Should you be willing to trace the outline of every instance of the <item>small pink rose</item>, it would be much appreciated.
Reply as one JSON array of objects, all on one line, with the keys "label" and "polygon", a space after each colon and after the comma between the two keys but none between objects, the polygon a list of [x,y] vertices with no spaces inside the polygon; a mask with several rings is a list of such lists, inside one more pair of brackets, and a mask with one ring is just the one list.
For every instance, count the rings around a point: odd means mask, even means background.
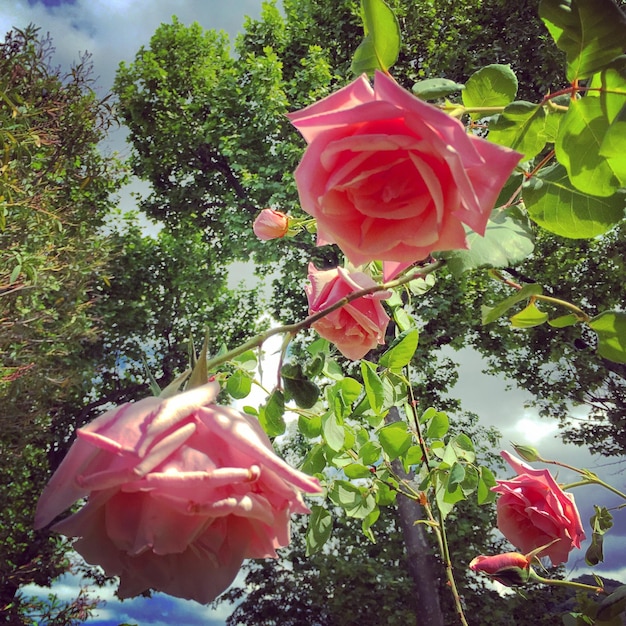
[{"label": "small pink rose", "polygon": [[355,266],[375,259],[410,264],[424,259],[433,251],[467,248],[465,225],[482,236],[499,193],[522,155],[467,133],[461,122],[413,96],[384,74],[377,71],[373,90],[365,74],[337,92],[306,108],[287,115],[309,144],[295,175],[302,209],[317,219],[318,245],[336,243]]},{"label": "small pink rose", "polygon": [[78,512],[55,524],[52,529],[79,540],[73,546],[89,563],[101,565],[108,575],[120,577],[119,597],[132,597],[151,589],[207,604],[231,584],[245,558],[276,557],[276,548],[289,544],[289,523],[291,512],[308,513],[300,492],[320,492],[318,481],[290,467],[273,452],[270,441],[254,418],[231,409],[211,404],[219,391],[219,384],[209,383],[168,399],[148,398],[114,408],[79,430],[77,439],[44,490],[36,508],[35,528],[44,526],[80,498],[89,498]]},{"label": "small pink rose", "polygon": [[470,570],[483,573],[503,584],[507,586],[521,585],[527,582],[529,578],[531,570],[529,557],[516,552],[510,552],[489,556],[481,555],[474,558],[469,565]]},{"label": "small pink rose", "polygon": [[256,236],[262,240],[270,240],[284,237],[288,230],[289,226],[289,221],[286,215],[278,211],[268,208],[262,210],[256,218],[253,224],[253,230]]},{"label": "small pink rose", "polygon": [[[359,360],[369,351],[384,342],[384,338],[389,319],[380,301],[390,297],[390,292],[382,291],[356,299],[313,323],[312,327],[322,336],[334,344],[343,355],[352,360]],[[309,284],[306,288],[310,314],[316,313],[357,291],[377,285],[369,276],[361,272],[349,272],[341,268],[326,270],[319,270],[311,263],[309,267]]]},{"label": "small pink rose", "polygon": [[498,485],[491,490],[500,494],[497,503],[497,520],[498,528],[511,543],[525,553],[558,540],[544,550],[538,553],[539,557],[548,556],[554,566],[566,562],[570,552],[574,547],[579,548],[585,535],[573,495],[563,491],[547,469],[536,470],[504,450],[501,455],[519,475],[509,480],[497,480]]}]

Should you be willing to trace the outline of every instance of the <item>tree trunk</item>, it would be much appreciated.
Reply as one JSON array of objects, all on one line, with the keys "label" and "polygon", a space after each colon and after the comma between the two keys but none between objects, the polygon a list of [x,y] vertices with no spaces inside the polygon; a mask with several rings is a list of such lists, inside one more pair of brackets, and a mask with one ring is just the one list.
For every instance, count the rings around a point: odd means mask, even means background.
[{"label": "tree trunk", "polygon": [[[418,622],[419,626],[444,626],[444,621],[439,598],[439,587],[440,569],[432,553],[423,525],[414,523],[419,519],[423,519],[424,515],[422,507],[415,501],[400,495],[397,500],[398,516],[407,554],[409,571],[414,581],[416,596],[416,603],[419,609]],[[402,480],[412,480],[414,476],[413,472],[406,473],[401,462],[396,459],[392,463],[393,472]],[[385,419],[385,423],[392,423],[401,420],[397,407],[392,407]]]}]

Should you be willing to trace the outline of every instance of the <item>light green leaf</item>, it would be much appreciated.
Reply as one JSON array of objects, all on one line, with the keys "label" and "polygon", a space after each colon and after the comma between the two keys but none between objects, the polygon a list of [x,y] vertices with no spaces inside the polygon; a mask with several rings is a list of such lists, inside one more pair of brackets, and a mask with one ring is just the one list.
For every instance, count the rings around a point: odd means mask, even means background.
[{"label": "light green leaf", "polygon": [[256,354],[254,350],[247,350],[247,351],[237,356],[232,359],[238,366],[245,370],[250,371],[254,371],[257,366],[257,358]]},{"label": "light green leaf", "polygon": [[546,141],[544,131],[546,123],[546,110],[543,106],[524,101],[515,101],[505,107],[504,111],[493,121],[489,125],[488,141],[511,148],[523,154],[523,161],[529,160],[535,156],[544,148]]},{"label": "light green leaf", "polygon": [[378,432],[379,441],[383,449],[391,461],[404,454],[411,446],[413,440],[411,434],[408,432],[406,423],[399,421],[387,425],[381,428]]},{"label": "light green leaf", "polygon": [[[466,87],[462,94],[463,103],[467,108],[504,107],[513,101],[517,92],[518,82],[515,74],[511,69],[510,65],[493,64],[484,67],[473,74],[466,83]],[[486,113],[471,113],[473,119],[485,117]]]},{"label": "light green leaf", "polygon": [[447,487],[448,491],[455,491],[461,484],[465,478],[466,473],[463,465],[457,462],[450,469]]},{"label": "light green leaf", "polygon": [[377,521],[380,515],[380,509],[377,507],[366,516],[362,521],[362,531],[368,538],[371,542],[376,543],[375,538],[371,530],[371,526]]},{"label": "light green leaf", "polygon": [[393,318],[401,332],[402,331],[409,330],[410,328],[415,326],[415,320],[402,307],[398,307],[393,310]]},{"label": "light green leaf", "polygon": [[376,371],[376,366],[372,363],[362,359],[360,366],[366,393],[370,406],[374,412],[379,413],[381,412],[384,401],[384,390],[383,383]]},{"label": "light green leaf", "polygon": [[395,503],[397,495],[397,490],[393,489],[386,484],[376,480],[376,490],[375,494],[376,502],[379,506],[389,506]]},{"label": "light green leaf", "polygon": [[473,443],[469,436],[463,433],[459,433],[450,442],[455,451],[458,458],[463,459],[469,463],[473,463],[475,459],[475,451]]},{"label": "light green leaf", "polygon": [[371,494],[367,488],[357,486],[342,480],[335,480],[328,494],[332,502],[345,510],[347,516],[359,519],[364,519],[369,513],[375,509],[376,505],[375,497]]},{"label": "light green leaf", "polygon": [[276,388],[270,395],[268,400],[265,406],[260,407],[259,414],[259,421],[264,430],[269,437],[275,437],[283,434],[286,430],[286,426],[283,415],[284,413],[284,398],[283,393]]},{"label": "light green leaf", "polygon": [[622,187],[626,187],[626,151],[624,147],[626,144],[626,103],[621,110],[611,123],[602,141],[599,152],[600,156],[606,158],[611,170],[615,175]]},{"label": "light green leaf", "polygon": [[556,328],[563,328],[574,325],[580,321],[579,317],[573,313],[571,314],[563,315],[548,321],[549,325]]},{"label": "light green leaf", "polygon": [[361,447],[358,452],[360,458],[363,464],[367,465],[371,465],[377,462],[380,458],[382,452],[381,447],[379,444],[373,441],[369,441],[362,446]]},{"label": "light green leaf", "polygon": [[352,62],[351,69],[357,76],[363,73],[372,74],[377,70],[385,72],[396,62],[400,50],[401,38],[399,23],[392,9],[382,0],[361,0],[361,12],[364,28],[364,39],[355,52]]},{"label": "light green leaf", "polygon": [[521,311],[514,315],[510,318],[511,326],[519,328],[531,328],[545,323],[548,319],[548,314],[538,309],[534,302],[531,302]]},{"label": "light green leaf", "polygon": [[308,557],[314,554],[320,550],[330,537],[332,530],[332,516],[324,507],[314,504],[311,508],[306,535],[306,556]]},{"label": "light green leaf", "polygon": [[231,375],[229,377],[226,383],[226,390],[234,399],[241,399],[247,397],[251,391],[252,381],[249,375],[242,371],[238,370]]},{"label": "light green leaf", "polygon": [[435,493],[435,495],[437,506],[444,520],[457,502],[465,499],[462,489],[457,485],[450,489],[448,489],[449,476],[447,472],[438,472]]},{"label": "light green leaf", "polygon": [[300,469],[305,473],[311,475],[317,474],[322,472],[326,466],[327,462],[325,454],[325,447],[322,443],[317,443],[310,449],[306,456]]},{"label": "light green leaf", "polygon": [[493,473],[486,467],[479,467],[479,478],[477,492],[477,498],[478,504],[483,504],[493,502],[496,498],[496,494],[490,490],[497,484]]},{"label": "light green leaf", "polygon": [[343,467],[343,470],[347,477],[351,479],[369,478],[373,475],[369,467],[359,463],[351,463]]},{"label": "light green leaf", "polygon": [[306,417],[303,415],[299,415],[298,420],[298,428],[301,434],[308,439],[312,439],[321,435],[321,415],[317,415],[310,417]]},{"label": "light green leaf", "polygon": [[[612,159],[608,159],[600,154],[600,148],[609,129],[609,122],[603,113],[601,101],[598,97],[585,97],[578,100],[572,100],[565,116],[560,125],[555,147],[557,159],[567,170],[571,183],[577,189],[592,196],[610,197],[620,188],[620,183],[612,166]],[[615,157],[617,164],[624,158],[622,150],[619,157]]]},{"label": "light green leaf", "polygon": [[625,193],[619,192],[610,197],[602,198],[584,193],[573,187],[563,166],[559,164],[544,169],[524,183],[522,193],[523,200],[531,219],[547,230],[558,235],[570,238],[591,238],[606,232],[623,219],[626,205]]},{"label": "light green leaf", "polygon": [[322,434],[328,446],[336,452],[341,450],[343,447],[345,439],[345,432],[342,425],[338,424],[336,416],[333,412],[328,412],[323,416],[321,421],[322,425]]},{"label": "light green leaf", "polygon": [[539,295],[543,292],[541,285],[535,284],[527,284],[510,296],[493,307],[482,306],[482,324],[485,325],[494,321],[503,315],[513,306],[519,302],[525,300],[534,295]]},{"label": "light green leaf", "polygon": [[445,413],[437,411],[430,420],[426,432],[426,437],[429,439],[438,439],[443,437],[449,430],[449,421],[448,417]]},{"label": "light green leaf", "polygon": [[423,100],[434,100],[442,98],[465,89],[465,85],[456,82],[445,78],[430,78],[415,83],[412,88],[414,95]]},{"label": "light green leaf", "polygon": [[414,328],[403,332],[394,340],[387,351],[379,358],[379,364],[383,367],[391,369],[400,369],[410,362],[417,348],[419,335],[418,330]]},{"label": "light green leaf", "polygon": [[584,79],[599,71],[609,64],[626,49],[626,38],[624,34],[626,27],[626,18],[612,0],[542,0],[539,7],[539,14],[559,48],[565,51],[567,58],[567,77],[569,81]]},{"label": "light green leaf", "polygon": [[470,231],[467,236],[469,249],[449,251],[434,256],[446,259],[448,268],[454,276],[459,276],[468,270],[480,268],[502,268],[516,265],[525,259],[534,251],[534,238],[529,220],[516,208],[511,208],[504,211],[493,211],[489,220],[483,237]]},{"label": "light green leaf", "polygon": [[598,337],[598,342],[597,351],[603,357],[611,361],[619,363],[626,363],[626,313],[615,311],[606,311],[593,318],[588,324],[596,333]]}]

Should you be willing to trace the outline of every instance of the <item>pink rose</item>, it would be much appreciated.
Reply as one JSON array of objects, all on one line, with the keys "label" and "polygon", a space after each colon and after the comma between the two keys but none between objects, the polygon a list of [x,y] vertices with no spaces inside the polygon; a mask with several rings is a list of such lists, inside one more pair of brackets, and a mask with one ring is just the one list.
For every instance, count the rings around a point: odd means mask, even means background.
[{"label": "pink rose", "polygon": [[[322,336],[334,344],[343,355],[352,360],[358,360],[379,344],[383,344],[385,333],[389,320],[380,301],[391,296],[390,292],[384,291],[361,297],[334,311],[312,324],[313,328]],[[326,270],[319,270],[310,262],[308,276],[310,283],[306,288],[310,314],[316,313],[357,291],[377,285],[370,277],[361,272],[349,272],[341,268]]]},{"label": "pink rose", "polygon": [[383,73],[377,72],[373,90],[365,75],[337,92],[306,108],[287,116],[309,144],[295,175],[302,208],[317,220],[318,244],[336,243],[354,265],[376,260],[412,263],[425,258],[433,251],[467,248],[465,225],[482,235],[499,193],[522,155],[467,133],[460,122],[412,95]]},{"label": "pink rose", "polygon": [[530,562],[527,556],[516,552],[511,552],[489,556],[480,555],[473,559],[469,565],[470,570],[483,573],[503,584],[507,586],[520,585],[526,583],[530,576],[531,571]]},{"label": "pink rose", "polygon": [[563,491],[547,469],[536,470],[504,450],[501,455],[519,475],[509,480],[498,480],[498,485],[491,489],[495,492],[501,494],[497,502],[497,518],[498,528],[510,542],[523,552],[528,553],[557,539],[558,541],[539,553],[539,557],[548,556],[554,566],[558,565],[567,561],[569,553],[574,547],[579,548],[585,535],[573,495]]},{"label": "pink rose", "polygon": [[253,224],[253,230],[256,236],[262,240],[270,240],[284,237],[288,230],[289,226],[289,221],[286,215],[278,211],[268,208],[262,210],[256,218]]},{"label": "pink rose", "polygon": [[89,563],[100,564],[108,575],[120,576],[119,596],[126,599],[151,589],[204,603],[211,601],[231,584],[245,558],[276,557],[276,548],[289,544],[289,521],[291,513],[308,513],[300,492],[320,492],[318,481],[292,468],[273,453],[269,440],[255,419],[232,409],[211,404],[219,391],[219,384],[210,383],[167,399],[153,397],[116,407],[77,431],[77,439],[44,490],[37,507],[35,526],[41,528],[79,499],[88,497],[87,503],[78,512],[52,526],[54,530],[71,537],[80,537],[74,546]]}]

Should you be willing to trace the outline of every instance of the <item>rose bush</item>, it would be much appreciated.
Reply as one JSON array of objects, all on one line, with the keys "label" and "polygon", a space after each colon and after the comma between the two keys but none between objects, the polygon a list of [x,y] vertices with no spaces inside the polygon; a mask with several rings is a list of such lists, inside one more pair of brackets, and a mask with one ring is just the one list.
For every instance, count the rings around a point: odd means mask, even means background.
[{"label": "rose bush", "polygon": [[[359,360],[370,350],[383,343],[389,319],[380,301],[391,296],[390,292],[382,291],[356,299],[329,314],[312,324],[313,328],[322,336],[335,345],[343,355],[352,360]],[[309,284],[306,288],[310,315],[322,310],[356,291],[377,285],[372,278],[361,272],[349,272],[341,267],[328,270],[318,270],[313,264],[309,264]]]},{"label": "rose bush", "polygon": [[306,108],[287,115],[309,144],[295,174],[302,209],[317,219],[318,245],[336,243],[355,266],[374,260],[413,262],[424,259],[433,251],[467,248],[465,226],[482,235],[500,191],[521,157],[519,153],[466,133],[461,122],[413,96],[384,74],[377,71],[373,89],[364,75],[337,92]]},{"label": "rose bush", "polygon": [[320,492],[319,481],[291,468],[273,452],[271,443],[255,419],[232,409],[211,404],[219,392],[219,384],[209,383],[167,399],[149,398],[112,409],[77,431],[77,439],[41,495],[36,512],[36,528],[44,526],[80,498],[88,497],[87,503],[78,512],[52,526],[54,530],[71,537],[79,537],[74,547],[89,563],[101,565],[107,574],[120,576],[119,596],[126,599],[151,588],[206,604],[229,586],[245,558],[276,557],[276,548],[289,544],[290,514],[308,512],[300,492]]},{"label": "rose bush", "polygon": [[262,210],[256,218],[253,224],[253,230],[256,236],[262,240],[270,240],[284,237],[289,228],[289,220],[287,216],[281,212],[268,208]]},{"label": "rose bush", "polygon": [[517,473],[517,477],[507,480],[497,480],[498,485],[491,490],[501,495],[497,501],[497,525],[505,537],[515,546],[523,552],[528,553],[541,546],[557,541],[538,553],[538,557],[547,556],[555,566],[567,561],[569,553],[574,547],[579,548],[585,535],[573,495],[564,492],[547,469],[536,470],[504,450],[501,455]]}]

